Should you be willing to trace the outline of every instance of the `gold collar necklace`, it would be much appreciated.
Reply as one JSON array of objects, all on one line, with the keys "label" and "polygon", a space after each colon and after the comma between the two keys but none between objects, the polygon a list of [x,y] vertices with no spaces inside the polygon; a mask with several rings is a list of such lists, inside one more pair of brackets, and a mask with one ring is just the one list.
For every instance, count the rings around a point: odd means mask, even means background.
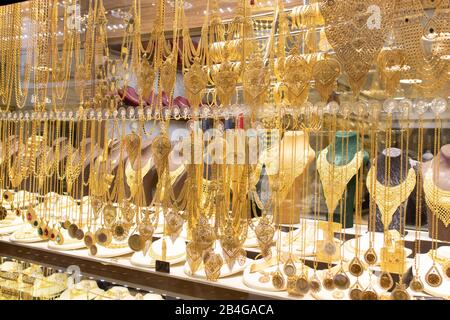
[{"label": "gold collar necklace", "polygon": [[[366,185],[371,196],[375,201],[381,213],[383,225],[387,228],[390,224],[393,216],[399,206],[406,201],[415,187],[416,183],[416,174],[414,169],[410,167],[406,180],[400,184],[395,186],[386,186],[378,181],[376,175],[376,171],[371,168],[369,171]],[[376,182],[375,191],[373,188],[373,178]]]},{"label": "gold collar necklace", "polygon": [[428,206],[432,213],[438,217],[447,228],[450,223],[450,191],[443,190],[436,185],[433,180],[433,171],[431,166],[424,174],[424,190],[426,202]]},{"label": "gold collar necklace", "polygon": [[325,200],[330,214],[333,213],[337,206],[349,182],[357,173],[363,162],[364,152],[359,150],[348,164],[341,166],[337,166],[329,163],[327,159],[328,149],[327,148],[320,152],[317,160],[319,176],[322,183]]}]

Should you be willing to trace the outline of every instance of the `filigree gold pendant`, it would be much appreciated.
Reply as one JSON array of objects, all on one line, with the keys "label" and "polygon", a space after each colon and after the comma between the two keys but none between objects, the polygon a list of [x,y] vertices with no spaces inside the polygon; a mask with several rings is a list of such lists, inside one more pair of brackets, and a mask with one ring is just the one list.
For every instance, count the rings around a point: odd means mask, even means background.
[{"label": "filigree gold pendant", "polygon": [[286,291],[287,291],[289,295],[296,295],[296,296],[300,295],[296,288],[296,283],[297,277],[289,277],[287,278]]},{"label": "filigree gold pendant", "polygon": [[364,255],[364,258],[367,264],[370,265],[375,265],[378,259],[377,255],[373,247],[370,247],[366,252]]},{"label": "filigree gold pendant", "polygon": [[315,293],[320,292],[320,291],[322,287],[320,280],[318,277],[316,272],[314,272],[314,273],[309,282],[310,282],[310,290]]},{"label": "filigree gold pendant", "polygon": [[255,233],[258,241],[259,246],[260,246],[262,255],[267,258],[271,253],[271,252],[270,248],[272,244],[275,231],[274,227],[272,226],[266,217],[262,217],[264,218],[261,218],[258,224],[255,229]]},{"label": "filigree gold pendant", "polygon": [[216,253],[212,253],[207,255],[206,261],[204,261],[204,263],[206,278],[210,281],[217,281],[220,276],[222,266],[224,261],[221,255]]},{"label": "filigree gold pendant", "polygon": [[297,277],[295,284],[296,290],[303,295],[307,294],[309,292],[310,288],[310,284],[306,276],[304,275],[300,275],[302,276]]},{"label": "filigree gold pendant", "polygon": [[103,220],[106,226],[111,227],[114,223],[116,221],[117,215],[117,208],[110,204],[105,205],[105,206],[103,210]]},{"label": "filigree gold pendant", "polygon": [[410,300],[411,297],[410,296],[406,289],[406,288],[404,284],[399,284],[399,282],[391,293],[391,300]]},{"label": "filigree gold pendant", "polygon": [[349,296],[351,300],[362,300],[363,291],[358,281],[356,281],[354,285],[350,288],[349,292]]},{"label": "filigree gold pendant", "polygon": [[113,238],[118,241],[122,241],[126,239],[128,235],[128,229],[126,225],[124,223],[118,222],[113,225]]},{"label": "filigree gold pendant", "polygon": [[184,222],[184,219],[178,214],[174,212],[169,212],[166,216],[165,218],[166,228],[167,233],[170,237],[173,243],[181,233]]},{"label": "filigree gold pendant", "polygon": [[325,289],[330,291],[335,289],[335,284],[333,280],[333,273],[332,275],[331,271],[328,271],[323,280],[323,286]]},{"label": "filigree gold pendant", "polygon": [[341,269],[338,273],[337,273],[334,275],[333,280],[334,284],[337,289],[344,290],[349,288],[350,284],[350,280],[349,278],[342,268]]},{"label": "filigree gold pendant", "polygon": [[195,274],[199,267],[202,261],[202,256],[201,252],[195,244],[195,243],[191,241],[186,246],[186,259],[187,261],[192,274]]},{"label": "filigree gold pendant", "polygon": [[154,233],[154,227],[151,223],[146,221],[142,221],[138,228],[139,234],[144,240],[148,240],[152,238]]},{"label": "filigree gold pendant", "polygon": [[216,235],[213,227],[209,223],[206,217],[201,216],[197,224],[192,233],[192,238],[193,240],[199,248],[199,249],[203,251],[207,250],[212,247],[216,239]]},{"label": "filigree gold pendant", "polygon": [[139,234],[134,234],[129,237],[128,242],[129,247],[134,251],[137,252],[142,250],[144,245],[144,242],[142,238]]},{"label": "filigree gold pendant", "polygon": [[295,276],[295,275],[297,271],[296,267],[292,258],[290,256],[289,258],[285,263],[283,267],[283,270],[286,275],[286,276],[291,277]]},{"label": "filigree gold pendant", "polygon": [[439,271],[435,265],[433,265],[426,274],[425,276],[425,280],[429,286],[430,285],[432,287],[439,287],[442,283],[442,277]]},{"label": "filigree gold pendant", "polygon": [[275,289],[279,290],[283,290],[285,287],[286,286],[286,282],[284,277],[281,272],[282,271],[276,270],[272,275],[272,284]]},{"label": "filigree gold pendant", "polygon": [[359,258],[358,257],[354,257],[352,261],[350,262],[349,267],[349,271],[352,276],[358,277],[362,275],[364,271],[364,268]]},{"label": "filigree gold pendant", "polygon": [[410,286],[411,289],[416,292],[422,292],[424,290],[424,286],[423,283],[418,275],[416,275],[411,281],[409,286]]},{"label": "filigree gold pendant", "polygon": [[381,274],[379,281],[380,287],[386,290],[392,289],[391,288],[393,287],[394,283],[393,279],[390,273],[385,271]]},{"label": "filigree gold pendant", "polygon": [[313,65],[312,74],[315,81],[315,86],[321,97],[325,102],[329,97],[335,88],[337,83],[337,79],[341,72],[341,68],[339,62],[335,59],[330,58],[330,59],[319,60]]}]

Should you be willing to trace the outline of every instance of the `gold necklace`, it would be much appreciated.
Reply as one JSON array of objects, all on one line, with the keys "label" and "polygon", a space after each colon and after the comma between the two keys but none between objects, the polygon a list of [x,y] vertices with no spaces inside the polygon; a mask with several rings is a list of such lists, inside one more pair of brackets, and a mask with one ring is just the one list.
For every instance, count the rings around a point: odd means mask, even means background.
[{"label": "gold necklace", "polygon": [[332,165],[327,161],[328,148],[319,153],[317,164],[319,174],[322,184],[326,203],[330,214],[332,214],[338,205],[339,201],[340,201],[349,181],[356,175],[363,162],[364,155],[363,151],[359,151],[348,164],[341,166]]},{"label": "gold necklace", "polygon": [[[377,181],[374,190],[372,182],[376,180],[376,172],[371,168],[368,174],[368,178],[366,184],[370,194],[373,196],[375,191],[379,198],[375,200],[382,216],[383,224],[386,230],[391,223],[393,214],[394,214],[399,206],[406,201],[414,189],[416,184],[416,174],[414,169],[410,167],[406,180],[397,186],[386,186]],[[387,188],[390,192],[385,192]]]},{"label": "gold necklace", "polygon": [[436,185],[433,180],[433,175],[432,164],[431,167],[424,175],[424,190],[426,202],[432,213],[438,217],[442,222],[446,228],[450,225],[450,191],[443,190]]}]

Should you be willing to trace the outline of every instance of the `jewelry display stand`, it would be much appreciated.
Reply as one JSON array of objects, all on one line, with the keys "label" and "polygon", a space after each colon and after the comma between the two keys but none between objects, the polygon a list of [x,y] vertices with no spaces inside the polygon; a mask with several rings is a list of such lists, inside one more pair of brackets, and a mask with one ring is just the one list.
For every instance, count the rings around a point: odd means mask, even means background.
[{"label": "jewelry display stand", "polygon": [[[155,268],[155,261],[161,259],[162,253],[162,239],[153,242],[145,257],[142,251],[134,253],[130,260],[131,264],[139,267],[150,268]],[[179,237],[174,242],[168,237],[166,237],[166,261],[173,265],[183,262],[185,260],[186,250],[186,245],[183,239]]]},{"label": "jewelry display stand", "polygon": [[92,280],[83,280],[73,285],[73,287],[64,291],[57,300],[94,300],[97,296],[101,296],[105,294],[105,291],[99,288],[96,281]]},{"label": "jewelry display stand", "polygon": [[[357,159],[357,154],[360,150],[360,146],[358,144],[358,136],[356,132],[350,132],[338,131],[335,136],[335,141],[334,145],[330,145],[320,153],[326,153],[326,166],[330,171],[327,173],[323,172],[321,176],[322,183],[324,178],[322,175],[327,176],[331,173],[333,165],[338,170],[345,170],[344,174],[353,175],[348,182],[340,195],[336,194],[337,198],[333,199],[336,203],[336,207],[333,212],[333,222],[342,223],[345,221],[343,228],[351,228],[353,225],[353,216],[355,199],[356,185],[356,179],[355,175],[361,165],[365,165],[368,160],[368,154],[365,150]],[[332,189],[342,185],[343,181],[341,181],[342,177],[339,177],[339,181],[329,181],[326,186],[327,190],[323,190],[324,193],[330,193],[334,191],[328,190],[331,186]],[[340,210],[341,210],[339,203],[344,200],[345,195],[345,205],[346,211],[341,214]],[[351,166],[348,169],[344,166]],[[361,163],[356,163],[357,160]]]},{"label": "jewelry display stand", "polygon": [[11,241],[21,243],[28,243],[39,242],[44,241],[38,235],[35,228],[34,228],[28,223],[26,224],[25,224],[17,230],[12,233],[9,238]]},{"label": "jewelry display stand", "polygon": [[[101,246],[101,245],[95,246],[97,247],[97,251],[95,255],[96,257],[101,258],[110,258],[122,256],[127,255],[133,252],[133,251],[128,245],[127,240],[122,242],[118,242],[114,240],[113,240],[110,247]],[[90,252],[89,255],[91,255]],[[115,247],[118,246],[120,247]]]},{"label": "jewelry display stand", "polygon": [[61,229],[60,231],[64,239],[64,243],[60,245],[55,242],[49,241],[48,244],[48,248],[54,250],[61,251],[76,250],[85,248],[86,246],[83,240],[78,240],[70,237],[68,231],[62,228]]},{"label": "jewelry display stand", "polygon": [[[402,157],[402,151],[396,148],[391,148],[388,150],[384,150],[375,160],[377,163],[377,169],[376,178],[377,182],[381,184],[386,193],[386,198],[392,198],[391,191],[393,192],[395,187],[401,185],[400,193],[398,197],[402,196],[406,199],[396,208],[395,212],[389,211],[382,214],[380,211],[379,205],[384,205],[385,200],[385,196],[384,192],[378,192],[377,208],[375,224],[375,232],[382,232],[386,229],[389,230],[394,229],[403,234],[406,230],[400,230],[401,220],[406,218],[400,216],[402,206],[406,216],[413,216],[415,213],[415,208],[410,207],[410,209],[407,207],[409,195],[415,190],[415,172],[413,168],[411,159],[404,155]],[[385,164],[390,160],[389,185],[392,190],[391,190],[386,186],[385,177],[386,171]],[[390,221],[389,226],[384,226],[383,217]],[[403,164],[401,163],[401,159],[403,159]]]}]

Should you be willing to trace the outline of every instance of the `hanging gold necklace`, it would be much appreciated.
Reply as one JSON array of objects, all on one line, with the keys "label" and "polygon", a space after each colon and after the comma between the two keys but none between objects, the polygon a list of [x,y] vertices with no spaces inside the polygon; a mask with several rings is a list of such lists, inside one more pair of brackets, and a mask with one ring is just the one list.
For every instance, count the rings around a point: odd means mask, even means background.
[{"label": "hanging gold necklace", "polygon": [[432,160],[432,163],[429,168],[424,175],[424,187],[425,199],[428,206],[434,215],[436,215],[442,222],[446,228],[450,225],[450,191],[443,190],[436,185],[433,180],[433,164],[434,160]]}]

